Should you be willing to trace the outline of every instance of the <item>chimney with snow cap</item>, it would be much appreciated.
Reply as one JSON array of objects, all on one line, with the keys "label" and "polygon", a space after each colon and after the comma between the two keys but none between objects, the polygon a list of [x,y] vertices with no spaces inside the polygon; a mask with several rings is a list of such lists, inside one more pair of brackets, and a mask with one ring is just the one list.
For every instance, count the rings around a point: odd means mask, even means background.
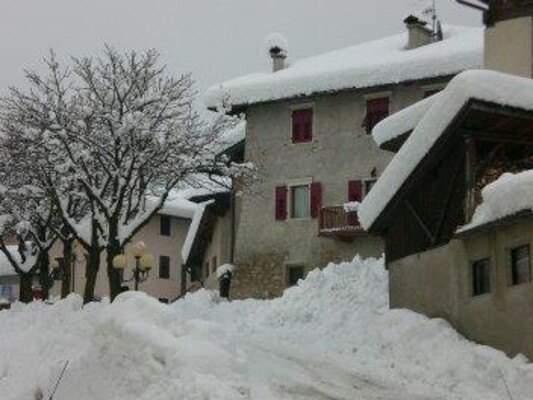
[{"label": "chimney with snow cap", "polygon": [[287,57],[288,51],[288,43],[284,36],[278,33],[273,33],[268,36],[265,40],[265,46],[269,53],[272,60],[272,71],[275,72],[285,69],[285,61]]},{"label": "chimney with snow cap", "polygon": [[413,15],[409,15],[404,21],[408,31],[408,41],[407,48],[408,50],[413,49],[430,44],[433,40],[433,33],[431,29],[427,27],[427,23],[424,21]]}]

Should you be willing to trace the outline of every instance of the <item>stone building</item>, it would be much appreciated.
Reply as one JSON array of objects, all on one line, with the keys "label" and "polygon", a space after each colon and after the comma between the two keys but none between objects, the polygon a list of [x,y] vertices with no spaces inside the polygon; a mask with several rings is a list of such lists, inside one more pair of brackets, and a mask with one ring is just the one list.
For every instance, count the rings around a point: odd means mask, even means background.
[{"label": "stone building", "polygon": [[359,218],[369,232],[385,238],[386,258],[390,274],[390,305],[395,308],[409,308],[432,317],[445,318],[467,338],[502,349],[510,355],[523,354],[533,357],[532,277],[530,248],[533,244],[532,214],[533,172],[533,82],[532,78],[533,2],[526,1],[505,2],[493,1],[486,12],[485,57],[487,69],[502,71],[467,71],[454,78],[446,89],[432,99],[411,107],[384,121],[376,128],[375,134],[382,146],[400,149],[359,209]]},{"label": "stone building", "polygon": [[255,163],[261,170],[260,179],[251,190],[236,199],[236,237],[234,261],[237,266],[232,288],[232,296],[263,298],[279,296],[286,287],[294,284],[311,269],[325,266],[328,262],[350,259],[357,254],[379,257],[383,251],[382,240],[368,234],[362,229],[352,208],[344,208],[345,203],[361,201],[390,161],[392,153],[378,148],[369,133],[377,122],[389,115],[439,91],[456,74],[466,69],[482,67],[482,29],[445,27],[443,32],[434,32],[418,19],[411,17],[405,20],[409,32],[287,64],[284,42],[270,48],[274,72],[241,77],[218,85],[209,90],[206,96],[208,107],[213,108],[222,103],[230,106],[232,113],[245,113],[246,120],[245,160]]}]

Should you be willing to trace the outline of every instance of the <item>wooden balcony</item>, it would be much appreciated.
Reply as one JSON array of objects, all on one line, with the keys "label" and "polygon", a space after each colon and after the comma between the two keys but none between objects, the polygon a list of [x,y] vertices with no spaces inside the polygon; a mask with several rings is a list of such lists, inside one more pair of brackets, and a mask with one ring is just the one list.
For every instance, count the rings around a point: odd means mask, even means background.
[{"label": "wooden balcony", "polygon": [[323,208],[320,210],[319,223],[319,236],[329,236],[341,239],[351,239],[355,237],[367,234],[360,224],[358,220],[356,212],[346,212],[343,206],[328,206]]}]

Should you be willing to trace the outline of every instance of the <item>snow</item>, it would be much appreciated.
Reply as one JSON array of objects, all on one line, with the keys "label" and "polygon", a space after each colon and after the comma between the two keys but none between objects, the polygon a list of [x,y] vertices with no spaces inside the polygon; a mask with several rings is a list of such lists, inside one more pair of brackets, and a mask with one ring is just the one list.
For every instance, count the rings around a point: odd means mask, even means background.
[{"label": "snow", "polygon": [[198,204],[190,225],[188,230],[187,235],[184,241],[181,252],[182,258],[183,263],[186,264],[193,246],[204,214],[206,207],[214,202],[214,200],[208,200],[208,201]]},{"label": "snow", "polygon": [[[0,276],[13,276],[17,275],[17,274],[9,261],[3,251],[0,251]],[[17,263],[21,263],[20,255],[18,251],[18,246],[14,245],[7,245],[6,248],[13,256],[17,262]]]},{"label": "snow", "polygon": [[198,207],[198,204],[195,203],[183,198],[177,197],[172,197],[167,200],[162,208],[158,214],[171,216],[181,218],[191,219],[193,218]]},{"label": "snow", "polygon": [[360,202],[346,202],[348,203],[344,203],[343,207],[345,212],[357,212],[360,206]]},{"label": "snow", "polygon": [[406,33],[338,50],[298,61],[285,69],[274,73],[256,73],[228,81],[210,88],[205,95],[205,102],[209,108],[216,108],[223,104],[235,106],[302,96],[308,96],[316,93],[370,87],[439,76],[455,74],[466,69],[481,68],[483,64],[483,29],[446,26],[444,30],[444,41],[406,51],[407,37]]},{"label": "snow", "polygon": [[228,272],[232,274],[233,274],[234,270],[235,270],[235,266],[231,264],[223,264],[217,268],[216,273],[217,279],[219,279]]},{"label": "snow", "polygon": [[464,232],[471,229],[512,215],[524,210],[533,211],[533,170],[528,170],[516,174],[510,173],[504,173],[495,181],[489,184],[482,189],[482,202],[476,209],[473,218],[469,223],[458,230],[460,232]]},{"label": "snow", "polygon": [[380,122],[373,128],[372,135],[378,146],[380,146],[385,143],[413,130],[436,101],[439,95],[438,93],[437,93],[408,107],[393,114]]},{"label": "snow", "polygon": [[445,131],[453,119],[469,100],[476,99],[504,106],[509,106],[527,110],[533,110],[533,80],[497,72],[485,70],[474,70],[464,72],[456,76],[443,91],[438,94],[435,102],[422,119],[400,150],[389,164],[383,173],[364,200],[359,210],[359,219],[364,229],[369,229],[421,161],[428,153],[434,144]]},{"label": "snow", "polygon": [[220,301],[215,292],[201,290],[170,305],[165,305],[141,292],[123,293],[112,304],[96,303],[81,308],[81,298],[72,296],[51,306],[38,302],[25,306],[15,303],[10,311],[0,311],[0,389],[3,400],[33,399],[39,389],[47,399],[65,364],[70,361],[53,400],[131,400],[195,400],[206,399],[229,400],[259,399],[264,400],[342,399],[421,400],[499,400],[509,398],[504,387],[507,383],[514,399],[528,399],[533,391],[533,367],[521,357],[510,359],[502,352],[466,341],[442,320],[428,318],[406,310],[388,310],[387,274],[382,261],[357,259],[310,272],[307,278],[275,300]]},{"label": "snow", "polygon": [[276,48],[280,50],[282,55],[286,57],[288,54],[289,49],[288,40],[280,33],[277,32],[270,34],[265,38],[264,42],[264,46],[267,52],[271,52],[269,51]]},{"label": "snow", "polygon": [[221,142],[224,150],[228,149],[244,140],[245,140],[246,126],[246,121],[244,120],[239,122],[236,126],[231,129],[229,129],[222,134],[221,138]]}]

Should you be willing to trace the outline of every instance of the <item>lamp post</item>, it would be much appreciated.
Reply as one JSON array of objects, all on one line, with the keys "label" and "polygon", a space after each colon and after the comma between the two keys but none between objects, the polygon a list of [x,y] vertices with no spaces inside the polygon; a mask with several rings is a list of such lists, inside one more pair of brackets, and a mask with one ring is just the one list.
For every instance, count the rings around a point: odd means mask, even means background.
[{"label": "lamp post", "polygon": [[[133,276],[128,279],[122,279],[122,282],[127,282],[134,281],[134,290],[138,292],[139,283],[146,281],[149,275],[149,271],[154,267],[154,257],[151,253],[147,252],[147,248],[144,242],[140,241],[132,245],[131,252],[135,259],[135,265],[132,270]],[[113,258],[113,267],[120,271],[124,271],[127,266],[127,258],[125,254],[119,254]]]}]

